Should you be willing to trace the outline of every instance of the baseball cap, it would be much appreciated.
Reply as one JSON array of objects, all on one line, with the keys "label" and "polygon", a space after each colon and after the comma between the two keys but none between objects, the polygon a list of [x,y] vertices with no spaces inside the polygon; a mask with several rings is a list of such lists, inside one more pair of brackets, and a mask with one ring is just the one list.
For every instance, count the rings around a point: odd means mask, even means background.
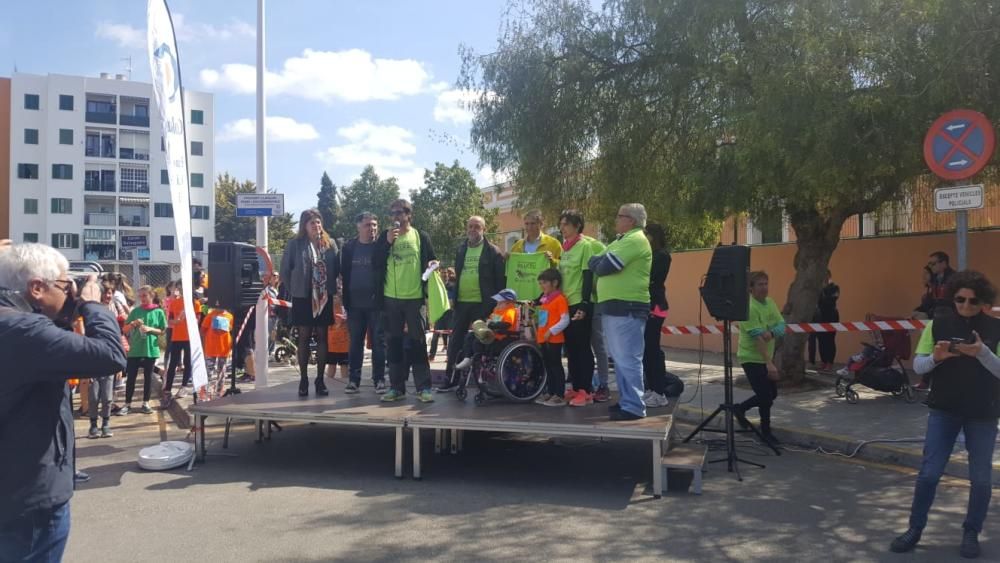
[{"label": "baseball cap", "polygon": [[503,301],[517,301],[517,295],[514,289],[506,288],[491,297],[497,302]]}]

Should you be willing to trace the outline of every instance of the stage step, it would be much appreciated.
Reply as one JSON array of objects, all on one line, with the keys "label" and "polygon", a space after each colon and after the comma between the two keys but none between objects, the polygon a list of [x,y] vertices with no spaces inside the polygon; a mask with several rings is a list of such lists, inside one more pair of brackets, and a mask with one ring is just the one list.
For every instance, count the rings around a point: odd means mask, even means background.
[{"label": "stage step", "polygon": [[668,489],[668,469],[684,469],[693,471],[693,492],[699,496],[702,491],[702,470],[704,466],[707,453],[707,447],[688,444],[681,444],[675,446],[661,456],[661,463],[663,474],[663,483],[664,489]]}]

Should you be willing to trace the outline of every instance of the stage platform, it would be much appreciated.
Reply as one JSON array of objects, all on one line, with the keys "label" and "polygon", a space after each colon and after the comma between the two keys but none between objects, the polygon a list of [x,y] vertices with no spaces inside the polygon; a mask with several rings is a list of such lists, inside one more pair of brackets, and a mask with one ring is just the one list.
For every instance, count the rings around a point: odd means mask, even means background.
[{"label": "stage platform", "polygon": [[362,388],[361,394],[345,395],[343,384],[328,381],[330,396],[317,398],[311,385],[309,398],[297,397],[298,382],[287,383],[261,390],[256,390],[193,405],[190,412],[198,418],[197,454],[202,460],[205,454],[205,417],[227,418],[226,437],[229,432],[229,422],[234,419],[255,421],[259,438],[270,431],[269,421],[297,421],[345,426],[385,427],[395,429],[395,476],[403,477],[402,465],[404,430],[408,428],[412,431],[413,478],[421,479],[421,430],[435,430],[439,450],[441,432],[450,431],[454,441],[460,441],[461,431],[477,431],[635,440],[645,440],[651,444],[654,496],[659,497],[662,490],[661,457],[673,423],[673,406],[648,410],[649,416],[641,420],[615,422],[608,420],[607,404],[596,404],[584,407],[545,407],[533,404],[514,404],[496,400],[477,407],[471,399],[460,401],[452,394],[438,394],[434,403],[421,403],[410,393],[404,401],[383,404],[370,388]]}]

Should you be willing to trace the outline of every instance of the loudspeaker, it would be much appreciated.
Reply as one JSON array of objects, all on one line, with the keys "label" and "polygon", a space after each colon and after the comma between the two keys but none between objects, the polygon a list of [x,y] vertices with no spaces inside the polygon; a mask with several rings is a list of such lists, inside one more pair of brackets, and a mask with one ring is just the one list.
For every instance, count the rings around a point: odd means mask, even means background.
[{"label": "loudspeaker", "polygon": [[743,321],[749,317],[749,288],[748,284],[750,257],[750,247],[731,245],[715,247],[709,268],[700,291],[703,300],[710,314],[718,320]]},{"label": "loudspeaker", "polygon": [[207,295],[209,305],[221,307],[235,314],[246,307],[256,304],[263,288],[258,257],[254,245],[237,242],[216,242],[208,244],[208,262],[209,284]]}]

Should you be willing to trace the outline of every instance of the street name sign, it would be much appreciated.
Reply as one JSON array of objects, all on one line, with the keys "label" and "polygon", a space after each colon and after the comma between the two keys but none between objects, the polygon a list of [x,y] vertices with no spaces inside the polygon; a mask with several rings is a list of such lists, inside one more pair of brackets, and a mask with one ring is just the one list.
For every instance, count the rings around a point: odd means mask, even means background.
[{"label": "street name sign", "polygon": [[265,193],[261,194],[255,193],[236,193],[236,217],[269,217],[284,215],[284,194]]}]

